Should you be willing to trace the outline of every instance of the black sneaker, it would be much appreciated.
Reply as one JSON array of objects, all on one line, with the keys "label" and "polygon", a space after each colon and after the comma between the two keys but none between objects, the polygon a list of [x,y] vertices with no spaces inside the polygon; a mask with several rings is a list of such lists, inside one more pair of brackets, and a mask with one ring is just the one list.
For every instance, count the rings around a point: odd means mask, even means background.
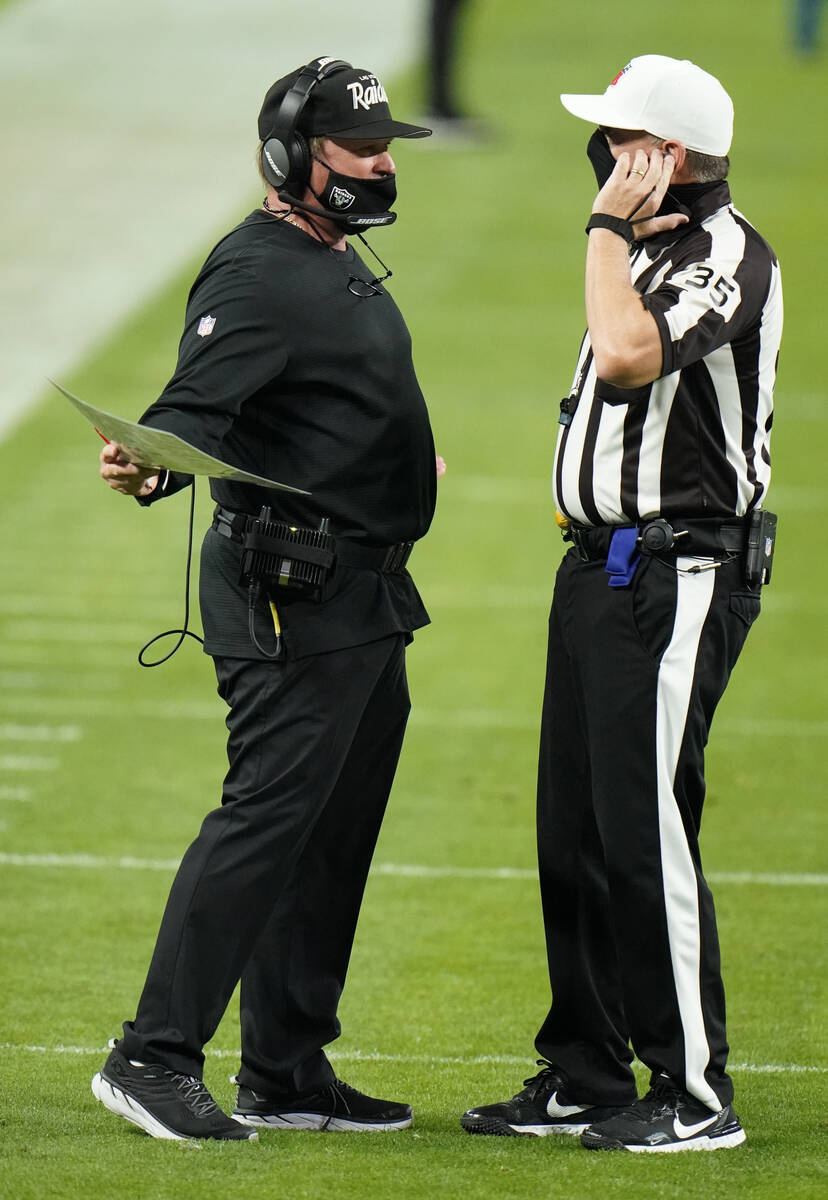
[{"label": "black sneaker", "polygon": [[405,1129],[412,1125],[413,1113],[409,1105],[367,1096],[340,1080],[336,1080],[327,1087],[316,1093],[296,1098],[288,1102],[273,1100],[243,1085],[239,1086],[238,1097],[233,1116],[252,1125],[282,1129],[340,1131],[389,1131]]},{"label": "black sneaker", "polygon": [[614,1117],[588,1129],[581,1136],[581,1144],[588,1149],[605,1150],[626,1150],[636,1152],[673,1152],[687,1150],[712,1150],[737,1146],[745,1141],[746,1135],[730,1105],[718,1112],[713,1111],[696,1098],[683,1091],[666,1076],[657,1079],[647,1095]]},{"label": "black sneaker", "polygon": [[138,1126],[152,1137],[171,1140],[209,1139],[258,1140],[258,1135],[255,1130],[229,1117],[219,1109],[203,1082],[198,1078],[175,1072],[158,1064],[136,1065],[114,1048],[102,1068],[92,1079],[91,1088],[94,1095],[106,1108]]},{"label": "black sneaker", "polygon": [[589,1127],[622,1111],[619,1106],[604,1106],[571,1104],[564,1091],[565,1079],[559,1070],[543,1060],[538,1060],[541,1071],[524,1082],[525,1088],[508,1101],[467,1110],[461,1118],[462,1128],[471,1133],[506,1136],[543,1136],[555,1133],[578,1135]]}]

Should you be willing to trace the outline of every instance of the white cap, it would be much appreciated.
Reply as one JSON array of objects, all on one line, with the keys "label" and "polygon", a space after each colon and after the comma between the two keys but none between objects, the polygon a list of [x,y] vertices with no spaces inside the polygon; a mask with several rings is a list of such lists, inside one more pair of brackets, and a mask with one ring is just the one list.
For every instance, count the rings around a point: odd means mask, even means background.
[{"label": "white cap", "polygon": [[598,125],[628,130],[644,130],[662,139],[676,139],[692,150],[719,157],[727,154],[731,144],[733,127],[733,104],[727,92],[716,78],[691,62],[660,55],[644,55],[631,60],[600,95],[563,94],[560,101],[574,115]]}]

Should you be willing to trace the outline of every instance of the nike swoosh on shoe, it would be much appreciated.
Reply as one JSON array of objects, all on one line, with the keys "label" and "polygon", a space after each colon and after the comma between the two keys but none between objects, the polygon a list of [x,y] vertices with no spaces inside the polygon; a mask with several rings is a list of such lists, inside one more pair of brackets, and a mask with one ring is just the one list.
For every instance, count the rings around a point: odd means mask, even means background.
[{"label": "nike swoosh on shoe", "polygon": [[564,1118],[587,1111],[590,1106],[569,1106],[558,1103],[557,1098],[557,1090],[550,1097],[546,1105],[547,1113],[550,1118]]},{"label": "nike swoosh on shoe", "polygon": [[693,1125],[684,1125],[676,1115],[673,1121],[673,1128],[676,1135],[679,1139],[684,1140],[694,1136],[704,1131],[717,1121],[719,1114],[714,1113],[703,1121]]}]

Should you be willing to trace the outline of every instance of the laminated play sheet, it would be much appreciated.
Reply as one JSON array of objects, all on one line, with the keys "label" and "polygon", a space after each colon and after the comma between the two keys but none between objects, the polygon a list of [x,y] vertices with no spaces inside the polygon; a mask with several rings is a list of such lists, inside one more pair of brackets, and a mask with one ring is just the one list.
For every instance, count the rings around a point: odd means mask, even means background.
[{"label": "laminated play sheet", "polygon": [[123,449],[124,456],[135,465],[219,478],[302,494],[310,494],[305,491],[243,470],[205,453],[173,433],[133,422],[97,408],[73,395],[54,380],[49,380],[95,428],[106,440],[118,443]]}]

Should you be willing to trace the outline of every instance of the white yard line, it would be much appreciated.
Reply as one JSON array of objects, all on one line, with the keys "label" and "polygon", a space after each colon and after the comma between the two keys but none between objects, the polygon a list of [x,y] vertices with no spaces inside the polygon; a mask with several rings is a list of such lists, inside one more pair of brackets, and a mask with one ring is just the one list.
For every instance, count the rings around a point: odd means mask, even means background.
[{"label": "white yard line", "polygon": [[[328,1057],[333,1060],[346,1061],[382,1062],[417,1065],[454,1066],[498,1065],[531,1067],[533,1059],[527,1056],[505,1055],[449,1055],[393,1054],[355,1049],[326,1051]],[[0,1044],[0,1052],[18,1052],[52,1055],[96,1056],[108,1053],[108,1046],[89,1047],[58,1044],[51,1046],[5,1042]],[[828,1066],[819,1064],[765,1063],[728,1063],[728,1071],[757,1074],[808,1073],[828,1073]],[[208,1058],[237,1060],[240,1056],[240,1049],[207,1048],[205,1052]]]},{"label": "white yard line", "polygon": [[[0,640],[0,667],[30,667],[52,669],[55,657],[54,646],[46,642],[35,642],[16,643],[6,640]],[[111,670],[113,666],[113,656],[111,648],[104,642],[91,642],[84,645],[82,656],[76,654],[75,661],[81,661],[91,666],[101,667],[106,664]],[[118,670],[123,668],[125,660],[120,656],[116,665]],[[145,636],[139,644],[144,644]],[[135,649],[137,657],[138,645]],[[121,656],[123,651],[118,651]]]},{"label": "white yard line", "polygon": [[[100,0],[21,0],[0,14],[0,104],[4,185],[0,190],[0,430],[8,430],[45,390],[44,376],[62,377],[191,258],[206,253],[214,239],[261,200],[253,159],[257,139],[256,118],[264,93],[276,77],[325,52],[378,71],[385,80],[418,53],[422,43],[418,0],[362,0],[357,11],[330,0],[300,6],[254,0],[146,0],[130,5]],[[86,398],[118,410],[117,394]]]},{"label": "white yard line", "polygon": [[57,770],[60,764],[58,759],[41,756],[0,755],[0,771],[15,773],[35,772],[39,771],[48,772]]},{"label": "white yard line", "polygon": [[38,725],[0,724],[0,741],[10,741],[62,743],[78,742],[83,735],[81,728],[75,725],[62,725],[58,726]]},{"label": "white yard line", "polygon": [[0,801],[27,802],[31,800],[32,794],[32,790],[26,787],[8,786],[0,786]]},{"label": "white yard line", "polygon": [[[413,726],[419,725],[466,729],[498,729],[503,730],[518,729],[535,731],[540,725],[540,713],[535,714],[493,709],[431,710],[416,706],[412,711],[410,722]],[[742,736],[828,738],[828,721],[775,718],[738,718],[724,717],[714,726],[714,737],[726,733]]]},{"label": "white yard line", "polygon": [[[81,853],[73,854],[42,853],[20,854],[0,852],[0,866],[31,868],[79,868],[84,869],[173,871],[177,869],[180,860],[175,858],[141,858],[130,856],[105,856]],[[373,876],[425,879],[455,879],[535,881],[538,873],[532,868],[497,867],[485,868],[415,864],[375,863],[370,870]],[[758,872],[711,872],[706,877],[710,883],[769,886],[828,886],[828,873]]]},{"label": "white yard line", "polygon": [[[536,732],[540,723],[540,712],[535,713],[487,708],[442,710],[414,707],[410,720],[411,727],[436,727],[444,729],[518,731]],[[87,717],[112,716],[113,699],[70,693],[55,696],[53,684],[49,695],[25,694],[12,690],[0,695],[0,711],[30,716],[82,716]],[[766,717],[724,717],[715,724],[714,736],[726,734],[741,737],[749,737],[822,739],[828,737],[828,721]],[[147,720],[186,720],[223,722],[225,709],[218,699],[170,701],[156,703],[123,697],[118,704],[118,712]],[[83,673],[78,673],[79,690],[94,690],[93,683],[87,688],[83,681]],[[28,685],[24,685],[20,691],[35,691]],[[0,663],[3,658],[4,647],[0,647]],[[102,644],[101,654],[109,653]],[[13,672],[9,681],[13,689]]]},{"label": "white yard line", "polygon": [[[36,644],[42,641],[93,642],[100,640],[130,641],[147,634],[153,624],[177,619],[168,602],[159,603],[155,612],[144,609],[141,627],[111,620],[90,622],[88,600],[71,597],[61,599],[61,617],[57,619],[51,616],[55,608],[54,598],[19,595],[0,596],[0,619],[7,618],[0,631],[4,640],[20,644]],[[479,613],[491,610],[537,610],[539,622],[544,621],[552,598],[552,587],[502,584],[488,585],[469,579],[465,584],[434,582],[422,587],[429,609],[437,619],[445,609],[469,609]],[[798,613],[814,616],[825,612],[828,602],[822,594],[784,592],[771,589],[762,596],[763,612],[774,616]],[[561,544],[561,557],[566,547]]]},{"label": "white yard line", "polygon": [[3,638],[16,645],[52,642],[79,644],[94,643],[111,645],[134,642],[139,648],[152,634],[150,621],[131,624],[114,620],[110,621],[52,620],[46,618],[20,619],[16,618],[6,622],[2,627]]},{"label": "white yard line", "polygon": [[21,712],[19,691],[42,694],[23,698],[22,702],[37,705],[47,701],[54,711],[73,711],[78,694],[114,691],[122,686],[124,680],[116,675],[95,674],[73,668],[57,667],[41,671],[0,669],[0,695],[5,692],[4,706]]},{"label": "white yard line", "polygon": [[219,699],[198,701],[164,702],[155,705],[151,702],[120,698],[116,701],[111,697],[107,699],[67,693],[62,696],[18,695],[14,697],[0,697],[0,711],[13,710],[19,715],[59,715],[63,713],[77,717],[95,718],[105,716],[112,716],[114,712],[149,720],[156,718],[166,721],[178,719],[183,720],[210,720],[222,727],[226,708]]},{"label": "white yard line", "polygon": [[[481,613],[491,609],[538,610],[538,621],[544,621],[552,599],[552,586],[486,585],[470,578],[466,583],[429,583],[421,587],[429,610],[435,619],[439,619],[442,609],[471,609]],[[824,614],[828,605],[826,597],[819,592],[801,593],[778,591],[773,587],[762,595],[762,613],[787,615],[794,612],[815,616]],[[566,549],[565,543],[560,543],[560,558]]]}]

